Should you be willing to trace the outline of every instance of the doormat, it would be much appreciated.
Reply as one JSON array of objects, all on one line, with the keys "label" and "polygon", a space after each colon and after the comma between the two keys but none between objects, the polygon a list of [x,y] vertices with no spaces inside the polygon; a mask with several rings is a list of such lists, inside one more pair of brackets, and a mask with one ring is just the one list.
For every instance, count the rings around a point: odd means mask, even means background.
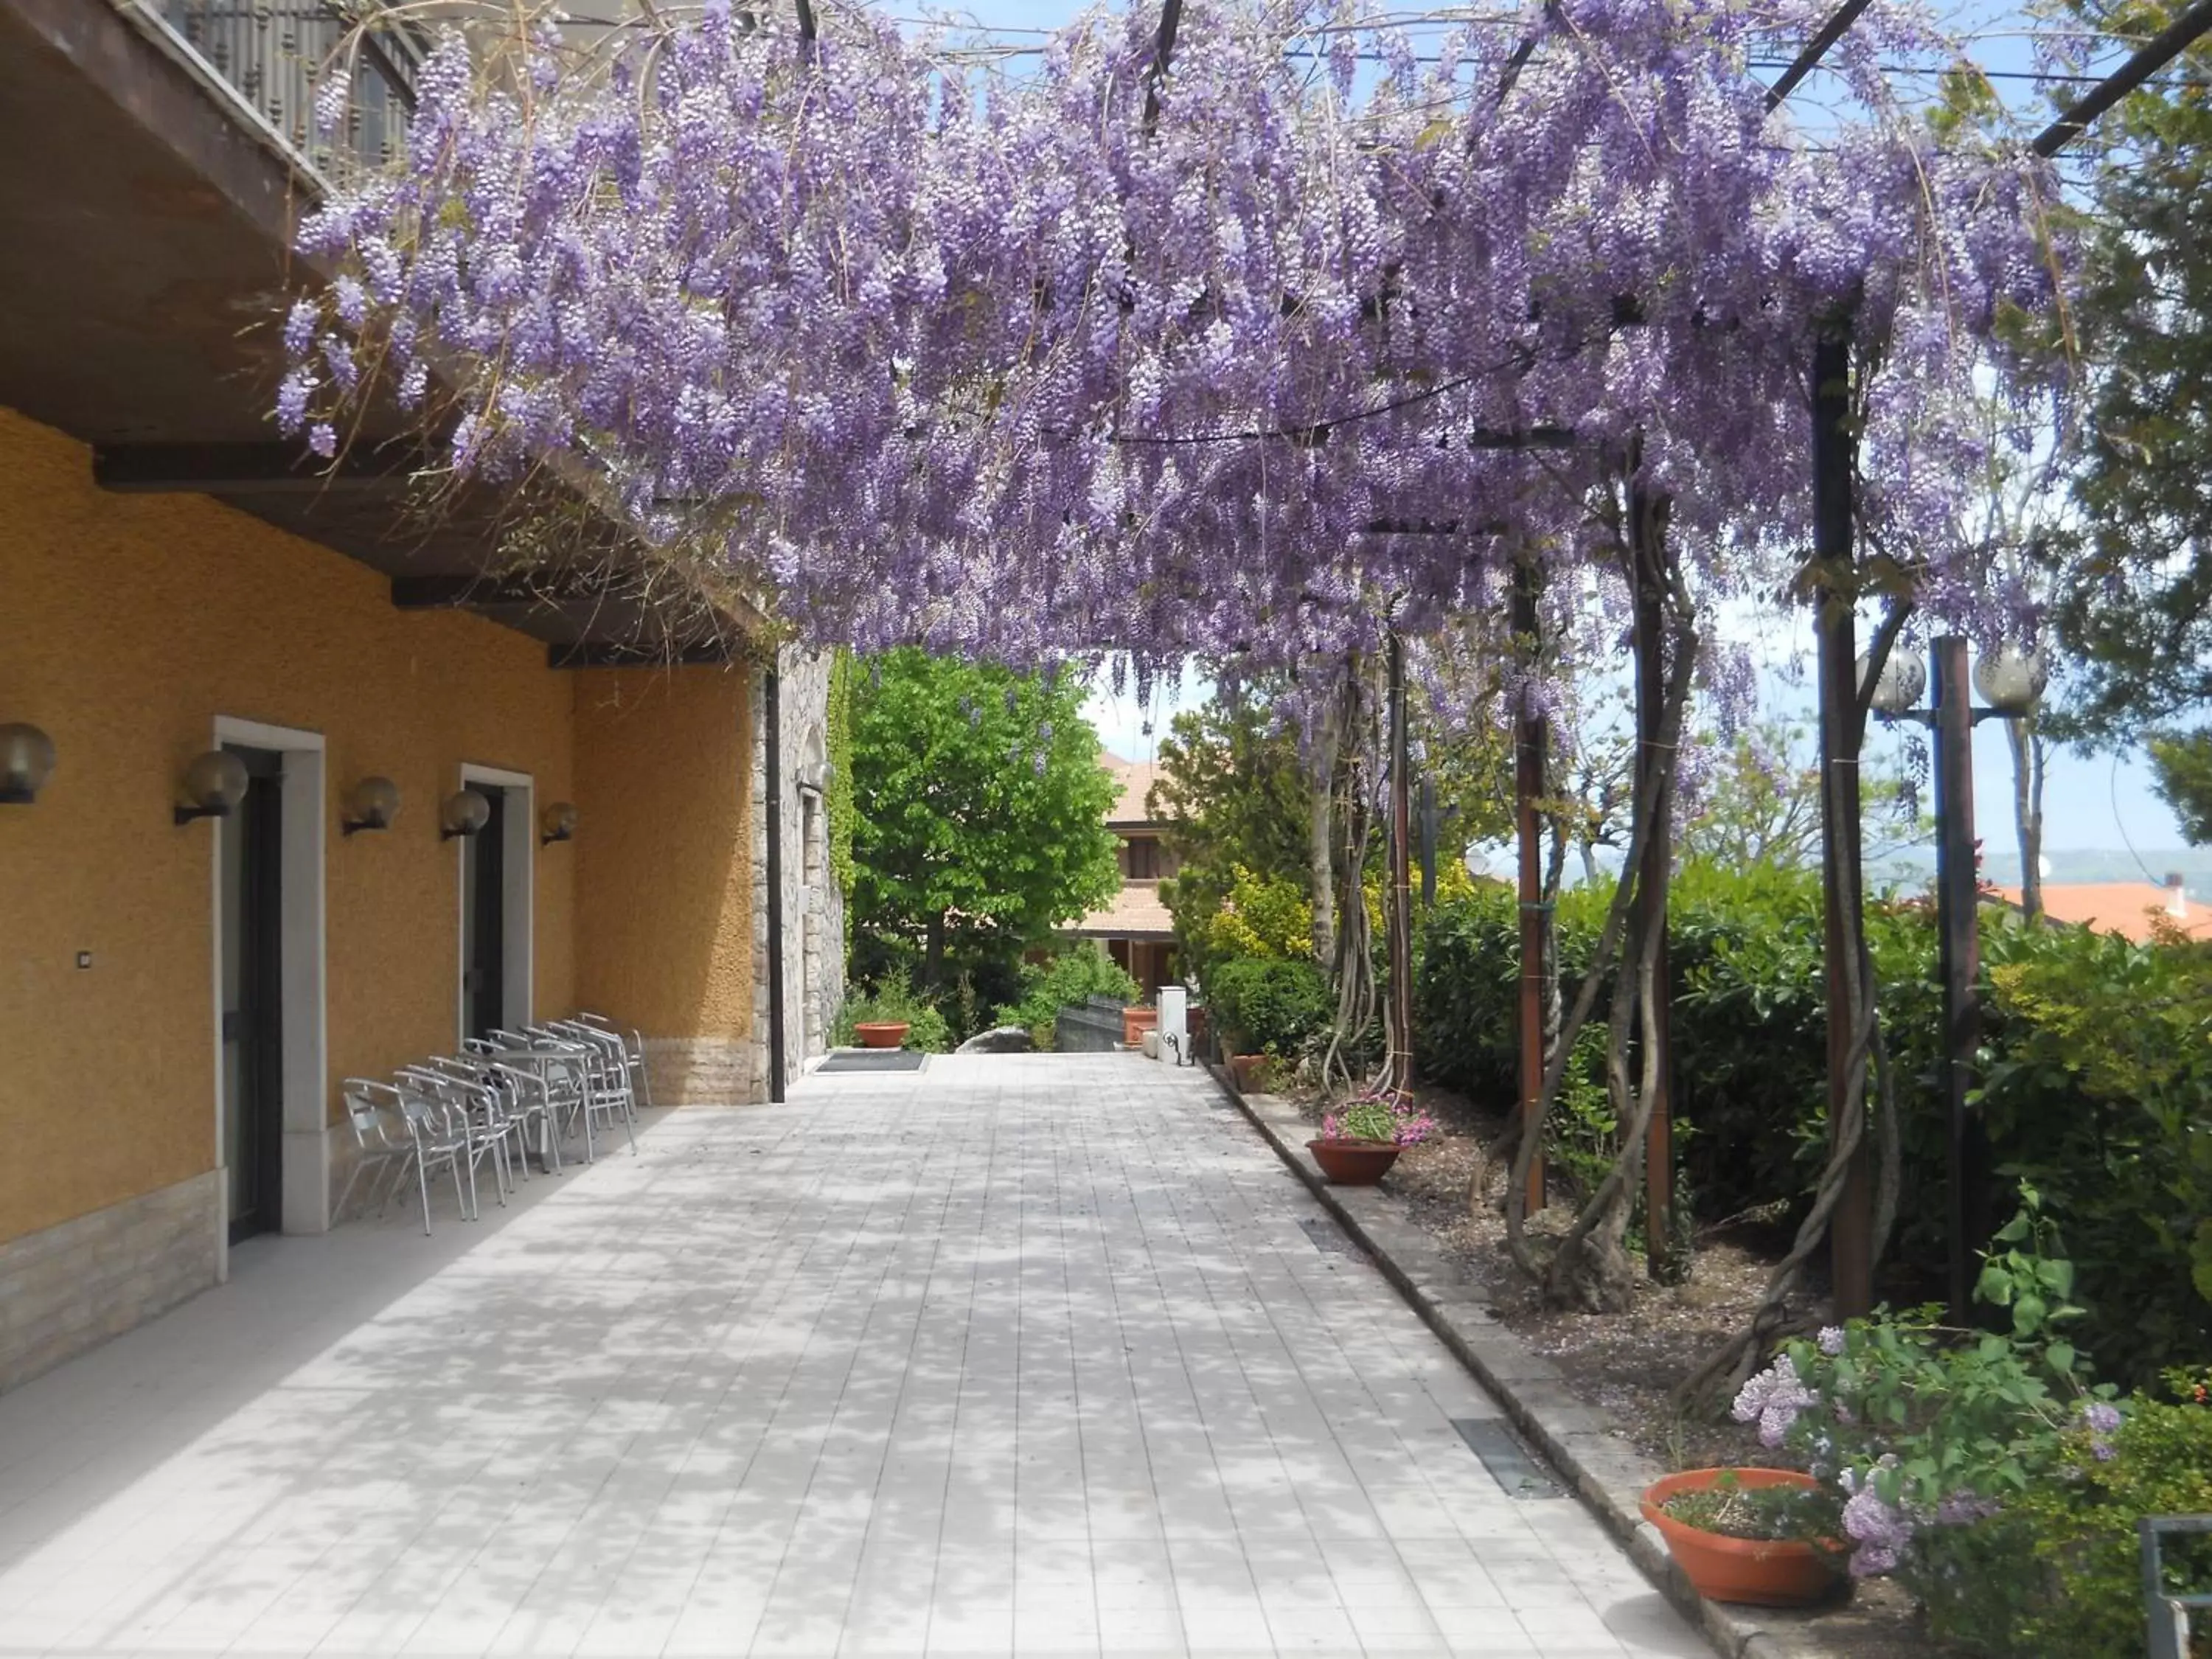
[{"label": "doormat", "polygon": [[857,1048],[836,1050],[823,1060],[817,1070],[823,1073],[893,1073],[911,1072],[921,1069],[928,1056],[922,1052],[901,1049],[872,1049]]}]

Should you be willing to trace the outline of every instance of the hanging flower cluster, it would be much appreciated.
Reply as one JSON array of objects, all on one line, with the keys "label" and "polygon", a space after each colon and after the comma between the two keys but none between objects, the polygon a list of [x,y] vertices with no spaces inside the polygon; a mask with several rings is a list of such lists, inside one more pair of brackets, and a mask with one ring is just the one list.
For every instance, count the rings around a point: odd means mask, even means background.
[{"label": "hanging flower cluster", "polygon": [[1879,64],[1951,51],[1909,5],[1876,0],[1833,54],[1845,106],[1816,131],[1772,112],[1747,64],[1811,33],[1826,5],[1797,0],[1755,11],[1719,0],[1548,0],[1511,25],[1474,21],[1423,42],[1331,0],[1194,3],[1163,73],[1149,8],[1079,20],[1021,75],[987,72],[862,10],[834,12],[817,41],[717,0],[694,21],[641,23],[592,53],[538,23],[497,52],[450,32],[423,69],[404,163],[338,195],[304,225],[301,246],[331,276],[287,317],[279,422],[325,454],[395,403],[442,437],[457,474],[499,481],[549,464],[586,483],[634,533],[755,585],[807,636],[870,651],[907,641],[1029,663],[1074,649],[1299,663],[1472,610],[1502,610],[1512,560],[1541,558],[1567,583],[1602,539],[1592,491],[1627,474],[1665,497],[1704,592],[1772,595],[1802,558],[1808,499],[1808,343],[1817,327],[1846,327],[1872,363],[1859,416],[1868,535],[1921,574],[1929,604],[1965,614],[1989,602],[1980,550],[1956,544],[1957,498],[1982,472],[1987,391],[2034,392],[2006,349],[2007,319],[2051,311],[2062,265],[2042,225],[2042,165],[1953,137],[1894,105]]}]

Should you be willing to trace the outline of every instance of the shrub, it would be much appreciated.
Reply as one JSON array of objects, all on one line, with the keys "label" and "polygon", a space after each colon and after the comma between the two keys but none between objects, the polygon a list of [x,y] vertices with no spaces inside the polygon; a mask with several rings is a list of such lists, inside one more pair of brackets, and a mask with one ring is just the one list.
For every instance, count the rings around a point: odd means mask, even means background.
[{"label": "shrub", "polygon": [[1235,956],[1212,963],[1206,969],[1205,988],[1212,1016],[1225,1038],[1241,1038],[1248,1051],[1272,1052],[1286,1059],[1298,1055],[1309,1042],[1328,1030],[1335,1012],[1327,978],[1311,961]]},{"label": "shrub", "polygon": [[2212,1358],[2212,949],[2176,939],[2146,945],[2084,930],[2008,930],[1989,939],[1991,1060],[1982,1098],[1994,1146],[2003,1163],[2034,1182],[2063,1225],[2066,1248],[2081,1271],[2080,1298],[2094,1309],[2112,1310],[2090,1338],[2103,1373],[2146,1385],[2166,1366]]},{"label": "shrub", "polygon": [[1018,1025],[1028,1030],[1039,1048],[1051,1048],[1059,1010],[1097,995],[1131,1003],[1141,994],[1138,983],[1094,941],[1085,940],[1056,954],[1045,963],[1024,963],[1019,999],[999,1006],[994,1022],[1000,1025]]},{"label": "shrub", "polygon": [[1312,909],[1303,884],[1285,876],[1259,873],[1241,864],[1233,866],[1228,889],[1217,908],[1197,918],[1185,918],[1182,913],[1190,906],[1183,890],[1170,884],[1163,897],[1176,912],[1187,939],[1201,963],[1238,957],[1297,959],[1310,957],[1312,947]]},{"label": "shrub", "polygon": [[[2136,1520],[2142,1516],[2212,1513],[2212,1408],[2207,1407],[2206,1373],[2170,1373],[2165,1400],[2139,1395],[2119,1411],[2118,1427],[2102,1431],[2085,1424],[2069,1435],[2059,1477],[2036,1484],[2006,1510],[1990,1540],[2004,1547],[1987,1565],[2039,1592],[2027,1596],[2002,1598],[2017,1607],[2000,1634],[2005,1647],[1983,1638],[1990,1651],[2076,1656],[2081,1659],[2132,1659],[2143,1651],[2145,1608]],[[2166,1589],[2174,1593],[2201,1592],[2212,1586],[2205,1540],[2168,1535],[2161,1543]],[[2194,1651],[2206,1652],[2209,1633],[2195,1638]]]},{"label": "shrub", "polygon": [[[2171,1364],[2202,1362],[2212,1348],[2212,947],[2172,939],[2145,945],[2069,927],[2027,928],[1991,908],[1983,914],[1985,1118],[1996,1168],[2036,1185],[2078,1271],[2077,1298],[2088,1311],[2078,1334],[2107,1377],[2140,1386]],[[1678,876],[1672,897],[1669,958],[1678,1145],[1692,1207],[1708,1223],[1779,1200],[1794,1212],[1805,1203],[1827,1154],[1821,893],[1814,872],[1768,868],[1729,871],[1691,863]],[[1434,907],[1421,933],[1415,988],[1417,1059],[1425,1074],[1500,1112],[1516,1101],[1517,906],[1510,891],[1494,884]],[[1947,1188],[1936,927],[1927,904],[1874,899],[1867,910],[1904,1153],[1899,1221],[1890,1260],[1909,1273],[1934,1273],[1943,1259]],[[1602,1082],[1602,1018],[1584,1030],[1550,1129],[1548,1151],[1583,1188],[1610,1162],[1617,1133]],[[1564,994],[1572,997],[1601,926],[1610,886],[1563,893],[1557,910]]]},{"label": "shrub", "polygon": [[927,1052],[944,1053],[951,1048],[951,1028],[940,1011],[902,983],[891,981],[872,991],[848,998],[833,1025],[832,1041],[842,1046],[854,1042],[854,1027],[863,1023],[906,1023],[910,1027],[902,1047]]}]

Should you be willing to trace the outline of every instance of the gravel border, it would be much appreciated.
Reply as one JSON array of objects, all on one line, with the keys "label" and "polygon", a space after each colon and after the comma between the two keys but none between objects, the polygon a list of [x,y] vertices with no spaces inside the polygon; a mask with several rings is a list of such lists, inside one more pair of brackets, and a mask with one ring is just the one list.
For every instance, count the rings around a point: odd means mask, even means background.
[{"label": "gravel border", "polygon": [[1338,1188],[1326,1182],[1304,1145],[1314,1131],[1291,1101],[1268,1094],[1240,1095],[1224,1068],[1207,1065],[1214,1081],[1462,1363],[1494,1395],[1516,1427],[1550,1462],[1567,1486],[1620,1542],[1639,1570],[1703,1630],[1723,1659],[1828,1659],[1832,1650],[1811,1626],[1819,1615],[1727,1605],[1701,1599],[1673,1561],[1662,1538],[1640,1514],[1640,1493],[1667,1470],[1632,1449],[1606,1415],[1575,1397],[1554,1363],[1532,1352],[1497,1319],[1488,1302],[1408,1213],[1404,1201],[1376,1188]]}]

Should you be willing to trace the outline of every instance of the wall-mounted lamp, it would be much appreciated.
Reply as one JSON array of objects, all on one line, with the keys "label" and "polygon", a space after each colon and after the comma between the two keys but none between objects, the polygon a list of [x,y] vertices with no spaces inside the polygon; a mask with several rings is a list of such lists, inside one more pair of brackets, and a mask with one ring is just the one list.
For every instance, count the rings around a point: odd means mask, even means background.
[{"label": "wall-mounted lamp", "polygon": [[490,817],[490,803],[484,794],[472,788],[465,787],[445,799],[441,810],[441,840],[473,836],[483,830]]},{"label": "wall-mounted lamp", "polygon": [[348,792],[341,820],[343,834],[349,836],[358,830],[382,830],[389,828],[399,808],[399,792],[392,781],[379,775],[362,778]]},{"label": "wall-mounted lamp", "polygon": [[226,817],[245,796],[248,787],[248,775],[243,762],[235,755],[220,749],[198,755],[189,765],[179,785],[182,803],[174,807],[173,822],[180,826],[203,817]]},{"label": "wall-mounted lamp", "polygon": [[541,816],[541,846],[570,841],[574,836],[578,817],[576,808],[571,803],[557,802],[547,806]]},{"label": "wall-mounted lamp", "polygon": [[31,804],[56,765],[56,752],[52,741],[41,728],[24,723],[0,724],[0,804]]}]

